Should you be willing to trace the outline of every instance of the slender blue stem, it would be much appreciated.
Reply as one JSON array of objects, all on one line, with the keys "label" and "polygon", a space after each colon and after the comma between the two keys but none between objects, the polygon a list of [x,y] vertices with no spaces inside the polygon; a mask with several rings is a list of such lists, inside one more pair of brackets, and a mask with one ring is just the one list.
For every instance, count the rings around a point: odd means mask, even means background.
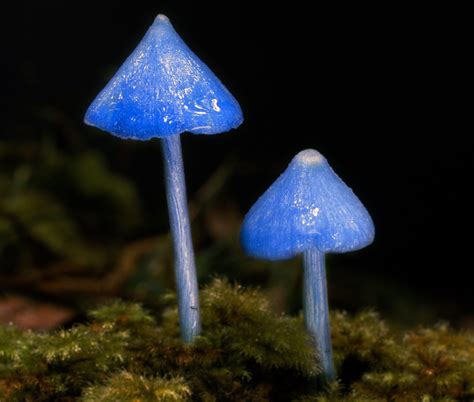
[{"label": "slender blue stem", "polygon": [[161,138],[164,164],[169,218],[174,247],[176,284],[181,335],[184,342],[190,343],[201,331],[199,304],[198,287],[188,210],[180,137],[179,134]]},{"label": "slender blue stem", "polygon": [[327,381],[334,381],[336,376],[333,363],[332,350],[329,321],[329,315],[327,291],[327,284],[325,268],[325,254],[314,248],[303,252],[303,259],[304,276],[303,283],[303,299],[304,315],[306,328],[312,339],[317,349],[322,367],[322,377]]}]

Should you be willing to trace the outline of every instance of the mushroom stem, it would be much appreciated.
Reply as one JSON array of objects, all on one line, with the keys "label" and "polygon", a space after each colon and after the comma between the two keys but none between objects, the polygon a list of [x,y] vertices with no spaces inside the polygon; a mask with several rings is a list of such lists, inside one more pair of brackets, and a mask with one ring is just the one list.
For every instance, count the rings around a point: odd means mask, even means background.
[{"label": "mushroom stem", "polygon": [[189,343],[201,332],[197,278],[187,202],[184,171],[180,138],[179,134],[161,138],[163,155],[168,208],[171,230],[174,246],[175,272],[181,336],[184,342]]},{"label": "mushroom stem", "polygon": [[329,315],[327,291],[327,284],[325,268],[325,255],[316,248],[312,248],[303,253],[303,267],[304,271],[303,286],[303,302],[305,325],[308,332],[317,348],[322,368],[322,377],[327,381],[334,381],[336,376],[333,364],[332,351],[329,322]]}]

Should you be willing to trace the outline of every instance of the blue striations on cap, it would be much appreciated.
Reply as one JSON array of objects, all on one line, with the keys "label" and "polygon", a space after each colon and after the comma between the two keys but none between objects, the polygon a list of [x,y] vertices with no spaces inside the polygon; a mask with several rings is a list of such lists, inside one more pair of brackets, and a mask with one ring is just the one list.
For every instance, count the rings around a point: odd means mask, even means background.
[{"label": "blue striations on cap", "polygon": [[166,16],[158,15],[153,24],[137,47],[90,106],[85,117],[85,122],[120,137],[145,140],[155,137],[165,137],[187,131],[196,134],[216,134],[238,127],[243,121],[241,109],[237,101],[213,73],[188,47],[176,32]]},{"label": "blue striations on cap", "polygon": [[286,170],[260,198],[249,211],[244,220],[241,231],[241,243],[245,252],[249,255],[270,260],[276,260],[290,258],[311,248],[316,248],[323,252],[345,252],[360,249],[371,243],[374,237],[374,227],[371,217],[363,205],[348,186],[338,177],[321,154],[314,150],[308,149],[296,155]]}]

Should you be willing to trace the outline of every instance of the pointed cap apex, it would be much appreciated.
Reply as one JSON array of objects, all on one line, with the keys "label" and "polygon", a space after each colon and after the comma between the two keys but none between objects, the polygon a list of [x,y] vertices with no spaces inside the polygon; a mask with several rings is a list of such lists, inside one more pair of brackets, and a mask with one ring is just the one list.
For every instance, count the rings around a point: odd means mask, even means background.
[{"label": "pointed cap apex", "polygon": [[170,21],[168,17],[166,15],[162,14],[158,14],[157,17],[156,17],[153,25],[154,25],[161,22],[165,22],[170,23]]},{"label": "pointed cap apex", "polygon": [[313,149],[307,149],[300,152],[294,157],[294,161],[301,164],[309,166],[310,165],[320,165],[324,163],[327,163],[325,158],[322,154],[317,151]]}]

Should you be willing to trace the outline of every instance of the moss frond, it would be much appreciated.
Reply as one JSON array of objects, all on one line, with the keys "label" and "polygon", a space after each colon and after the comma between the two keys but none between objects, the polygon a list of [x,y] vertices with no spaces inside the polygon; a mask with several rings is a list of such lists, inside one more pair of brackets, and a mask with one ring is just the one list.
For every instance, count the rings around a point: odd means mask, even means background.
[{"label": "moss frond", "polygon": [[178,402],[188,400],[191,395],[191,389],[185,382],[183,378],[162,378],[158,377],[152,378],[146,378],[142,376],[125,372],[121,372],[112,376],[102,385],[93,386],[85,389],[83,397],[80,399],[84,402],[134,402],[138,401],[157,402]]},{"label": "moss frond", "polygon": [[92,320],[107,326],[119,326],[119,328],[136,330],[138,328],[145,326],[155,326],[156,324],[155,319],[138,304],[136,303],[126,303],[116,299],[115,301],[104,306],[96,310],[90,312],[88,316]]}]

